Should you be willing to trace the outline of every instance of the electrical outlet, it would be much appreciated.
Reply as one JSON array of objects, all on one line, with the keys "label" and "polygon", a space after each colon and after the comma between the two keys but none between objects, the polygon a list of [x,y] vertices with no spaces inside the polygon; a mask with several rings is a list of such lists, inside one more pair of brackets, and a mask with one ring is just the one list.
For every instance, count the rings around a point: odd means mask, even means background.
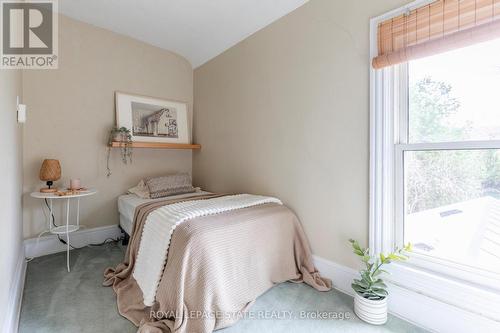
[{"label": "electrical outlet", "polygon": [[27,109],[26,105],[22,104],[18,104],[17,111],[17,117],[18,123],[25,123],[26,121],[26,113]]}]

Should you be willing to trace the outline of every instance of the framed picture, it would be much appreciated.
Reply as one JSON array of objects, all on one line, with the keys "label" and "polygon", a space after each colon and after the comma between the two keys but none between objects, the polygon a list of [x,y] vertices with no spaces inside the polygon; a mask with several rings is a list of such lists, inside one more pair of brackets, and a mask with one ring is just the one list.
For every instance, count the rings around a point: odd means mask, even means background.
[{"label": "framed picture", "polygon": [[120,92],[116,92],[116,111],[117,127],[125,127],[131,130],[132,141],[147,142],[180,143],[190,144],[190,139],[188,127],[188,107],[186,103],[124,93]]}]

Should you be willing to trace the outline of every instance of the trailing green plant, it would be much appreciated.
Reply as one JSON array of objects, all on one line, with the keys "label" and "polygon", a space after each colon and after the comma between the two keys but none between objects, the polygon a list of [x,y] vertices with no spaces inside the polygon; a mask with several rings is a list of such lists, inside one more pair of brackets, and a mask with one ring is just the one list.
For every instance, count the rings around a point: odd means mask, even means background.
[{"label": "trailing green plant", "polygon": [[389,264],[394,261],[404,261],[408,259],[408,256],[404,253],[412,251],[412,245],[409,243],[402,248],[396,247],[394,251],[386,256],[381,252],[378,256],[370,254],[370,248],[362,248],[357,241],[350,239],[349,242],[351,243],[354,253],[360,257],[366,268],[360,271],[360,279],[355,279],[351,285],[354,290],[362,297],[371,300],[381,300],[388,296],[387,286],[382,279],[381,275],[388,272],[382,269],[383,266]]},{"label": "trailing green plant", "polygon": [[121,143],[120,148],[122,162],[125,164],[132,163],[132,138],[131,131],[125,127],[114,127],[109,131],[108,140],[107,163],[107,176],[108,178],[111,174],[110,164],[111,146],[113,142],[117,141]]}]

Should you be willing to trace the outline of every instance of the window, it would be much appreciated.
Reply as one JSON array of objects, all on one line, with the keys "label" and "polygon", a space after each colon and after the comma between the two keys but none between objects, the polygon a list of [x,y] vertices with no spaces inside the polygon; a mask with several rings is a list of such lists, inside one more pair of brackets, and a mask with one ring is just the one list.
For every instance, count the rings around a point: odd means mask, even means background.
[{"label": "window", "polygon": [[408,68],[409,74],[409,143],[472,141],[487,140],[500,140],[500,40],[495,40],[409,62]]},{"label": "window", "polygon": [[[375,235],[372,239],[372,247],[385,251],[391,246],[411,242],[414,246],[412,265],[495,288],[500,289],[496,282],[500,277],[500,38],[382,69],[372,84],[383,100],[376,108],[382,111],[372,119],[378,129],[373,132],[379,135],[371,151],[375,154],[374,165],[380,164],[378,170],[372,171],[372,177],[380,180],[380,184],[375,183],[372,193],[373,205],[382,213],[374,215],[372,225]],[[375,238],[380,240],[380,244],[373,244]]]},{"label": "window", "polygon": [[402,225],[404,242],[412,242],[416,252],[432,257],[500,274],[500,149],[491,149],[500,139],[500,40],[495,40],[410,62],[407,66],[408,105],[406,117],[399,117],[407,123],[399,126],[409,128],[398,147],[403,161],[400,165],[404,179],[400,184],[404,196]]},{"label": "window", "polygon": [[438,301],[496,321],[500,321],[500,211],[500,1],[468,1],[417,0],[409,5],[372,19],[371,24],[370,52],[372,67],[370,74],[370,248],[376,252],[386,252],[407,242],[413,243],[415,249],[407,263],[395,263],[388,268],[393,273],[387,280],[411,292],[416,292]]}]

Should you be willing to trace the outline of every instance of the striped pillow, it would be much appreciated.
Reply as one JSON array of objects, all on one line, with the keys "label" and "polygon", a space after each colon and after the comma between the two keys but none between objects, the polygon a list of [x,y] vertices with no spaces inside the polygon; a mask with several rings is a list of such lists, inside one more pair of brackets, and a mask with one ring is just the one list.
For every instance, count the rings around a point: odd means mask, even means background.
[{"label": "striped pillow", "polygon": [[145,179],[145,183],[149,190],[150,196],[152,199],[165,197],[178,194],[189,193],[195,192],[196,190],[192,185],[191,176],[187,173],[181,173],[177,174],[158,177]]}]

